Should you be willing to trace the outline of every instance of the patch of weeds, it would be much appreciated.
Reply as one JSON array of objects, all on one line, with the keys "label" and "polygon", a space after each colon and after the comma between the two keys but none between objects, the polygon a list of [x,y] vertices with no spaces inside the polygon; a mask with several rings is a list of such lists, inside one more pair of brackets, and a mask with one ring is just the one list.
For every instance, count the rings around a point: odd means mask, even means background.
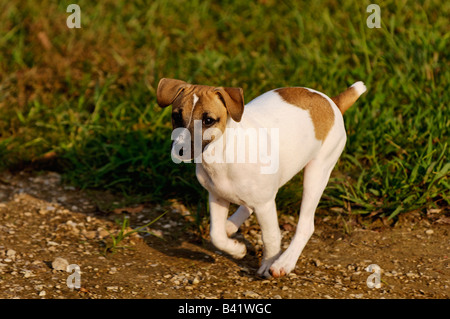
[{"label": "patch of weeds", "polygon": [[122,221],[120,223],[117,219],[116,222],[121,228],[115,233],[109,233],[111,242],[107,243],[104,250],[103,254],[106,255],[109,253],[115,254],[119,249],[128,249],[131,247],[120,244],[127,238],[136,233],[144,233],[152,235],[162,239],[164,239],[148,230],[144,230],[154,223],[168,212],[164,212],[164,213],[157,217],[155,219],[144,225],[133,229],[130,228],[130,221],[128,216],[124,216]]}]

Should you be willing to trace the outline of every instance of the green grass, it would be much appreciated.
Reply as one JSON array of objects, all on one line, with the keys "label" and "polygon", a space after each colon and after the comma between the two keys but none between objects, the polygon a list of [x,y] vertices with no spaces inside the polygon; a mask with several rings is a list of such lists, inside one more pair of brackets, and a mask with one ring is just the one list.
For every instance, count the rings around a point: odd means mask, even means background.
[{"label": "green grass", "polygon": [[[58,156],[50,168],[61,170],[67,182],[83,188],[106,189],[117,192],[133,201],[160,202],[169,198],[178,198],[192,205],[204,207],[205,192],[196,180],[193,165],[175,164],[170,160],[170,108],[162,110],[156,104],[155,91],[160,77],[171,77],[202,84],[243,87],[246,102],[268,90],[284,86],[307,86],[334,96],[359,79],[364,81],[369,91],[345,114],[348,142],[320,204],[322,208],[343,207],[348,212],[366,215],[394,217],[403,212],[449,207],[449,167],[448,154],[450,83],[449,60],[450,33],[448,26],[450,3],[439,1],[384,1],[380,3],[382,29],[369,29],[366,25],[368,1],[222,1],[218,3],[211,1],[80,1],[82,29],[66,28],[66,8],[72,1],[12,1],[0,3],[0,169],[21,168],[41,161],[54,152]],[[297,213],[301,198],[300,175],[282,189],[278,197],[280,211]]]},{"label": "green grass", "polygon": [[[150,222],[142,226],[132,229],[130,227],[130,221],[128,216],[124,216],[122,221],[116,220],[116,222],[119,227],[120,228],[113,233],[110,233],[110,242],[105,243],[105,247],[103,253],[106,256],[108,252],[113,254],[115,253],[120,249],[126,249],[130,247],[122,245],[122,243],[126,238],[131,236],[136,233],[144,233],[152,235],[161,238],[152,232],[146,229],[158,220],[168,212],[165,212]],[[164,240],[163,238],[160,239]]]}]

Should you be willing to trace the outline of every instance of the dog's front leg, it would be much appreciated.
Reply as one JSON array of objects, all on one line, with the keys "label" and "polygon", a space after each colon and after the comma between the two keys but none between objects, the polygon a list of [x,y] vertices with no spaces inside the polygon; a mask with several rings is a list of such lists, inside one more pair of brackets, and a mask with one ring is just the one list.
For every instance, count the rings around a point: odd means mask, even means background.
[{"label": "dog's front leg", "polygon": [[281,253],[281,235],[278,223],[278,219],[275,200],[271,201],[271,202],[255,207],[255,213],[261,228],[262,240],[264,245],[263,258],[261,265],[257,273],[259,276],[270,277],[270,268],[274,261],[278,258]]},{"label": "dog's front leg", "polygon": [[231,239],[227,236],[226,225],[229,208],[230,203],[223,199],[210,192],[209,195],[210,217],[210,232],[211,240],[214,246],[223,251],[229,254],[233,257],[239,259],[244,257],[246,253],[246,246],[242,243],[238,242],[237,240]]}]

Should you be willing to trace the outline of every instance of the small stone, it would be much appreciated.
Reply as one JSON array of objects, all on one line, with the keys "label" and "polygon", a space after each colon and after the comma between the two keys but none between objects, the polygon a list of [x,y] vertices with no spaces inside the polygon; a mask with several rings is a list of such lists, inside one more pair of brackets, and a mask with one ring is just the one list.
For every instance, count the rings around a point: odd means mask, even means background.
[{"label": "small stone", "polygon": [[94,239],[96,236],[97,232],[95,231],[86,231],[84,234],[84,236],[88,239]]},{"label": "small stone", "polygon": [[252,291],[247,291],[243,293],[244,297],[251,298],[259,298],[259,294],[256,293]]},{"label": "small stone", "polygon": [[117,268],[116,267],[112,267],[109,272],[109,274],[113,274],[117,273]]},{"label": "small stone", "polygon": [[46,296],[46,293],[43,289],[41,292],[40,290],[39,296],[42,297]]},{"label": "small stone", "polygon": [[429,229],[424,232],[428,235],[431,235],[435,232],[431,229]]},{"label": "small stone", "polygon": [[44,286],[41,284],[37,285],[35,285],[34,288],[36,291],[42,291]]},{"label": "small stone", "polygon": [[8,249],[6,253],[6,256],[10,257],[14,257],[16,255],[16,251],[12,249]]},{"label": "small stone", "polygon": [[314,259],[313,262],[314,263],[316,267],[319,267],[323,264],[322,263],[320,260],[316,259]]},{"label": "small stone", "polygon": [[60,257],[57,257],[52,263],[52,267],[54,270],[61,271],[67,271],[67,267],[69,266],[69,262],[65,259]]},{"label": "small stone", "polygon": [[97,230],[97,234],[98,238],[102,239],[106,237],[109,237],[110,235],[110,233],[106,230],[102,228],[98,228]]}]

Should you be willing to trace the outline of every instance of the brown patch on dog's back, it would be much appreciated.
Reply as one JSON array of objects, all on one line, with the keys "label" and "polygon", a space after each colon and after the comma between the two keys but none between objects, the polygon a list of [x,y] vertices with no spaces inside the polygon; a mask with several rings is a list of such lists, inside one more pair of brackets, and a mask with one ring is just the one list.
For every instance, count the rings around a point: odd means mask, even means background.
[{"label": "brown patch on dog's back", "polygon": [[309,112],[314,126],[316,139],[324,141],[334,123],[334,113],[329,101],[319,94],[310,91],[304,88],[293,87],[291,88],[283,88],[275,90],[282,98],[286,102],[299,107]]}]

